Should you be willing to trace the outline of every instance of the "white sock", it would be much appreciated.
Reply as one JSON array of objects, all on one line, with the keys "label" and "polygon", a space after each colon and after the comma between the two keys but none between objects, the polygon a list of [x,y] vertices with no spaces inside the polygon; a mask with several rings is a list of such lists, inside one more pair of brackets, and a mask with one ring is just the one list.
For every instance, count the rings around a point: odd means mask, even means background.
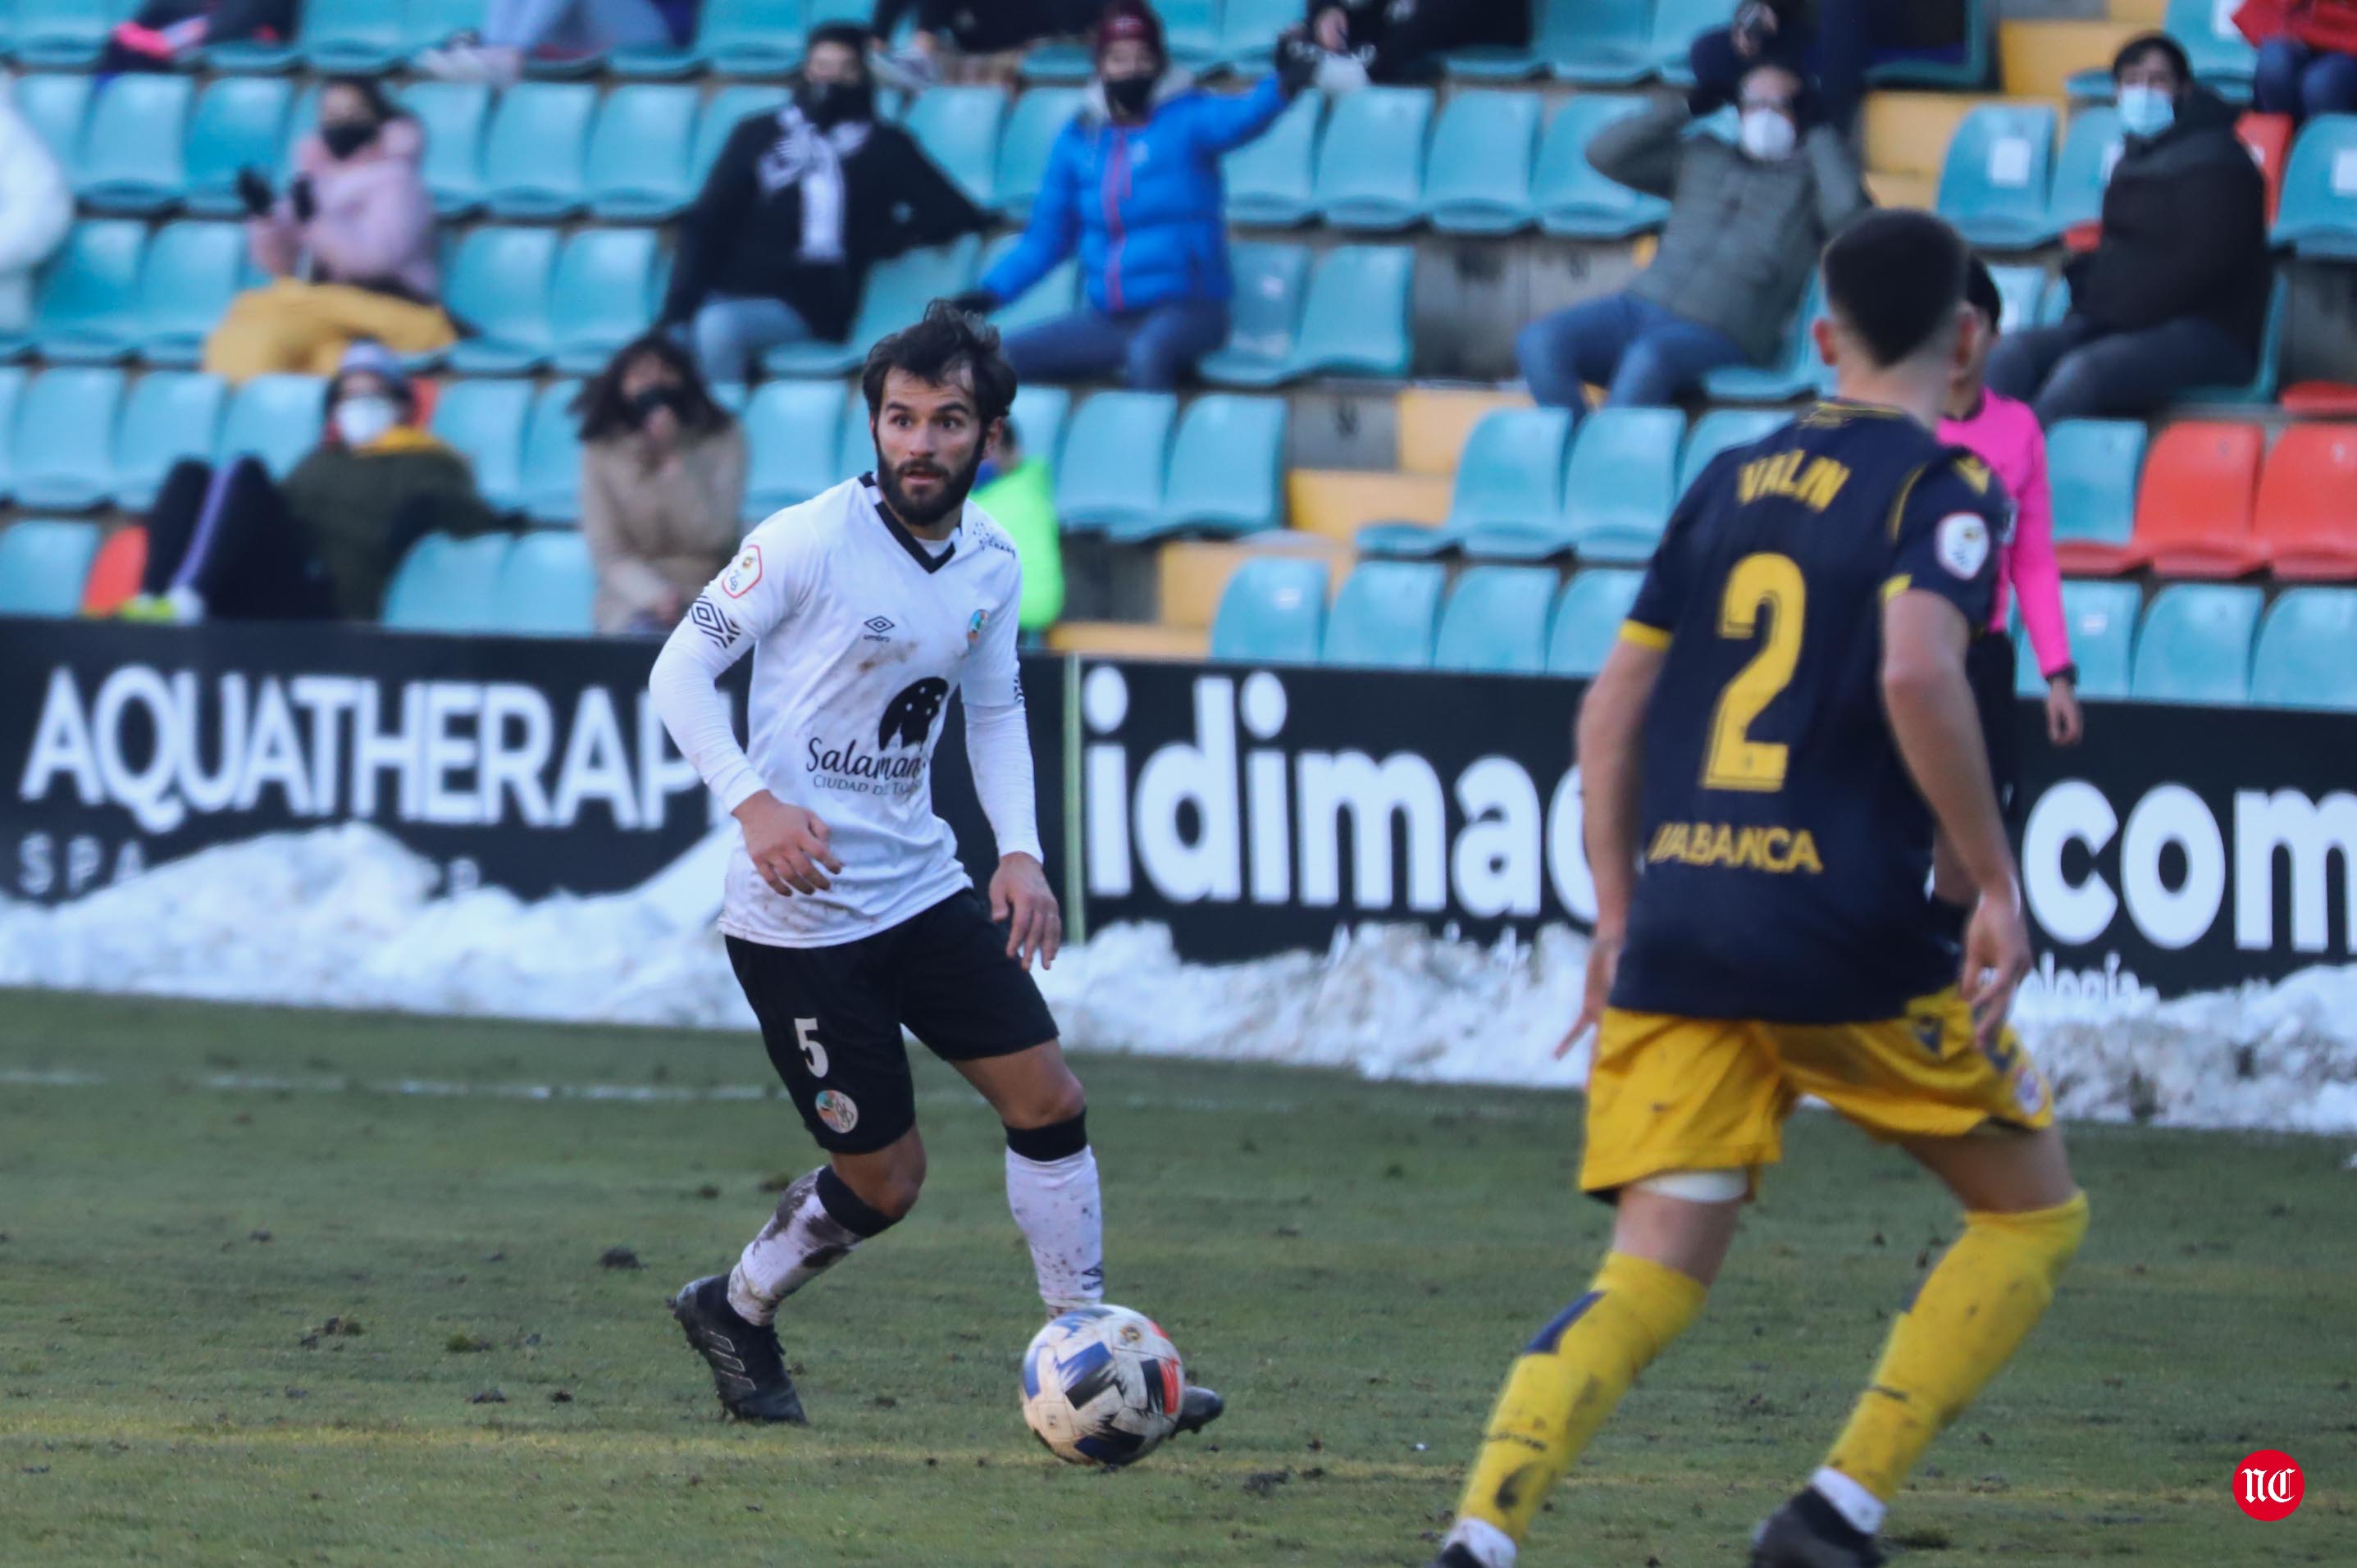
[{"label": "white sock", "polygon": [[772,1322],[779,1304],[858,1246],[861,1238],[830,1216],[817,1192],[819,1170],[799,1178],[781,1198],[778,1212],[746,1248],[729,1277],[729,1305],[747,1321],[759,1325]]},{"label": "white sock", "polygon": [[1444,1546],[1460,1546],[1466,1549],[1482,1568],[1514,1568],[1518,1552],[1515,1541],[1501,1530],[1483,1520],[1467,1519],[1458,1520],[1445,1541]]},{"label": "white sock", "polygon": [[1076,1154],[1052,1161],[1034,1161],[1009,1149],[1005,1159],[1009,1208],[1032,1252],[1040,1296],[1052,1312],[1060,1312],[1103,1301],[1103,1216],[1098,1171],[1092,1148],[1084,1147]]},{"label": "white sock", "polygon": [[1870,1536],[1878,1530],[1887,1514],[1887,1505],[1856,1480],[1830,1466],[1818,1469],[1810,1483],[1854,1528]]}]

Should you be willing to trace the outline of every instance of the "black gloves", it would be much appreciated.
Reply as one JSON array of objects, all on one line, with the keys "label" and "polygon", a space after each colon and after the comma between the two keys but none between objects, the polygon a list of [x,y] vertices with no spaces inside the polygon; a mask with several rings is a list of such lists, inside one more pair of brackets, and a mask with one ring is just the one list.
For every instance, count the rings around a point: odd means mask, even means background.
[{"label": "black gloves", "polygon": [[308,176],[298,176],[290,183],[289,197],[294,215],[298,223],[308,224],[317,214],[317,207],[312,182]]},{"label": "black gloves", "polygon": [[999,308],[1002,303],[994,293],[982,289],[972,289],[949,296],[948,302],[958,310],[975,316],[986,316]]},{"label": "black gloves", "polygon": [[1282,93],[1289,101],[1316,81],[1324,53],[1302,30],[1295,29],[1279,38],[1275,52],[1275,72]]},{"label": "black gloves", "polygon": [[274,198],[269,181],[260,170],[249,166],[239,170],[235,180],[235,190],[249,212],[257,218],[267,214],[273,205]]}]

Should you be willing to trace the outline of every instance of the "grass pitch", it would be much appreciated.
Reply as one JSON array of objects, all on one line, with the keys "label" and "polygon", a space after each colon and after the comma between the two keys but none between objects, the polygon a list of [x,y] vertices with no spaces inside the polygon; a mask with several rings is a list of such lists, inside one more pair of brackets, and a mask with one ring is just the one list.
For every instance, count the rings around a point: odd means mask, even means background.
[{"label": "grass pitch", "polygon": [[[1122,1476],[1067,1470],[1033,1445],[1017,1413],[1017,1355],[1039,1319],[1026,1255],[1003,1204],[1000,1142],[990,1115],[949,1071],[920,1063],[933,1176],[912,1219],[791,1304],[781,1326],[816,1426],[788,1432],[727,1424],[662,1303],[683,1278],[724,1266],[812,1152],[749,1037],[290,1013],[0,993],[0,1563],[500,1563],[1092,1567],[1102,1564],[1422,1564],[1514,1350],[1587,1279],[1607,1215],[1572,1194],[1580,1107],[1562,1094],[1369,1085],[1328,1073],[1083,1058],[1109,1204],[1112,1297],[1156,1313],[1232,1411],[1222,1424]],[[2096,1211],[2089,1247],[2027,1352],[1937,1447],[1889,1527],[1908,1563],[2347,1563],[2357,1560],[2357,1235],[2347,1142],[2083,1128],[2074,1152]],[[1527,1564],[1738,1564],[1749,1526],[1814,1464],[1871,1363],[1889,1316],[1956,1224],[1933,1186],[1826,1117],[1804,1115],[1704,1320],[1647,1378],[1541,1522]],[[2285,1523],[2252,1523],[2229,1500],[2231,1471],[2257,1447],[2285,1448],[2306,1467],[2307,1503]]]}]

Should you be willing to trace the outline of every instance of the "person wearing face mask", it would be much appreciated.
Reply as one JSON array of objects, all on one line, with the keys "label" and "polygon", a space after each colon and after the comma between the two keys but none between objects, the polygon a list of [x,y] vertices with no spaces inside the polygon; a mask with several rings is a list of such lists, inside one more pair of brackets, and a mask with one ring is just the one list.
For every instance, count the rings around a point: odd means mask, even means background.
[{"label": "person wearing face mask", "polygon": [[2099,245],[2067,267],[2072,310],[2061,324],[2008,335],[1990,356],[1987,384],[2007,396],[2029,403],[2047,427],[2064,419],[2148,414],[2192,388],[2246,383],[2255,371],[2271,284],[2264,178],[2236,135],[2233,108],[2193,82],[2185,52],[2165,34],[2132,39],[2115,58],[2114,71],[2124,145],[2104,194]]},{"label": "person wearing face mask", "polygon": [[250,213],[249,242],[253,263],[274,281],[240,295],[208,339],[203,368],[233,382],[271,372],[332,374],[349,344],[369,338],[406,355],[438,350],[456,341],[457,332],[441,306],[435,209],[419,167],[425,142],[422,129],[366,78],[338,78],[320,91],[318,129],[298,144],[294,177],[277,193],[263,170],[242,169],[237,186]]},{"label": "person wearing face mask", "polygon": [[623,347],[575,403],[583,446],[581,528],[598,579],[593,618],[600,633],[668,633],[683,607],[726,564],[740,536],[748,455],[740,425],[712,397],[691,356],[670,338],[656,332]]},{"label": "person wearing face mask", "polygon": [[1070,381],[1117,375],[1134,389],[1167,391],[1229,335],[1232,285],[1227,242],[1221,158],[1264,132],[1318,69],[1315,49],[1282,49],[1279,70],[1243,95],[1208,95],[1168,61],[1161,21],[1143,0],[1115,0],[1103,10],[1094,35],[1096,74],[1084,106],[1054,143],[1024,237],[957,305],[972,313],[987,313],[1018,298],[1077,250],[1086,297],[1081,310],[1012,335],[1004,349],[1024,381]]},{"label": "person wearing face mask", "polygon": [[327,387],[322,442],[281,483],[251,454],[215,466],[188,458],[169,469],[147,518],[148,547],[141,594],[124,607],[127,618],[156,620],[376,618],[392,570],[410,543],[429,532],[465,536],[497,530],[502,520],[477,490],[466,459],[417,424],[414,391],[394,354],[372,341],[349,348]]},{"label": "person wearing face mask", "polygon": [[808,338],[840,342],[849,331],[866,274],[875,262],[981,230],[989,220],[899,126],[877,120],[863,27],[845,24],[820,27],[813,35],[794,101],[778,111],[748,117],[732,131],[694,204],[682,220],[678,250],[660,322],[691,345],[705,378],[715,384],[745,382],[761,351]]},{"label": "person wearing face mask", "polygon": [[1868,202],[1859,168],[1844,138],[1814,117],[1803,80],[1781,64],[1763,61],[1743,73],[1738,90],[1739,128],[1737,145],[1687,133],[1695,116],[1718,107],[1709,88],[1699,89],[1689,102],[1672,100],[1608,126],[1594,136],[1587,155],[1594,168],[1626,186],[1670,199],[1670,211],[1653,262],[1626,287],[1532,322],[1517,338],[1517,358],[1535,401],[1584,414],[1587,383],[1608,388],[1608,406],[1661,406],[1695,390],[1709,369],[1766,360],[1780,349],[1824,244]]}]

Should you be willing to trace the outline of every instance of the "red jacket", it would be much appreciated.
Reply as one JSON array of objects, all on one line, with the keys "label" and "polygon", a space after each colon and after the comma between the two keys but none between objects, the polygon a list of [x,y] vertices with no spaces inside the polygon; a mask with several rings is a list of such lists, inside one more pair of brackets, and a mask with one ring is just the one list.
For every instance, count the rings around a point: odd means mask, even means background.
[{"label": "red jacket", "polygon": [[2255,46],[2286,35],[2316,49],[2357,54],[2357,0],[2245,0],[2234,17],[2237,27]]}]

